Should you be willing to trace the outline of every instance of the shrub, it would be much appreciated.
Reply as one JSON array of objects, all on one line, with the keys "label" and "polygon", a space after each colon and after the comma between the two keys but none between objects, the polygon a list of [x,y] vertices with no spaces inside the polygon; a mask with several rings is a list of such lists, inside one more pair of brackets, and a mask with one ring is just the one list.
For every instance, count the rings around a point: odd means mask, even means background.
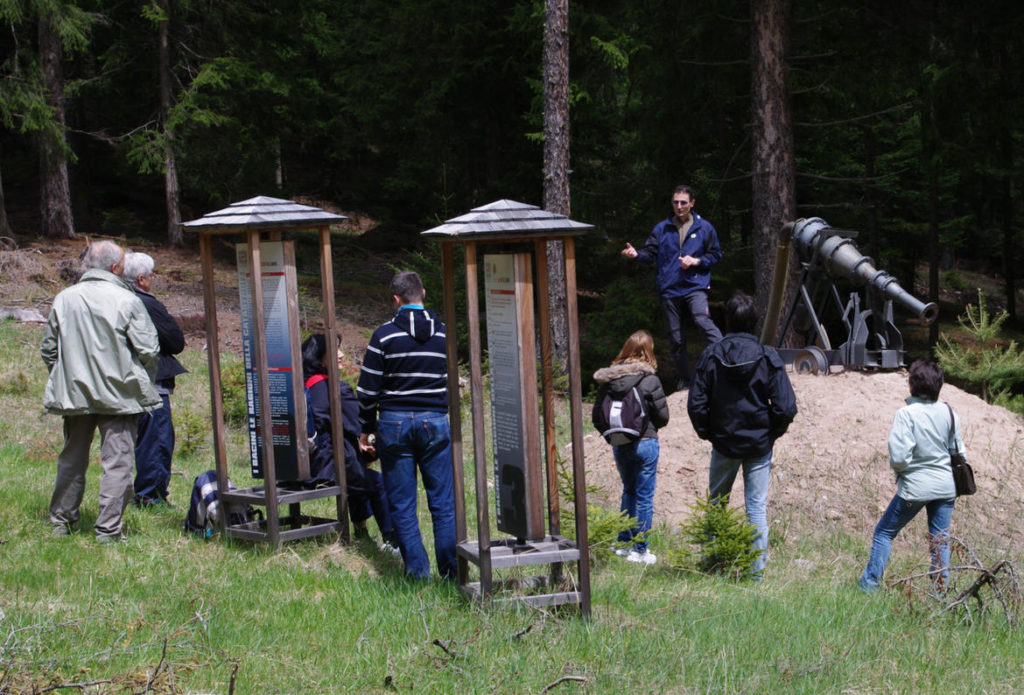
[{"label": "shrub", "polygon": [[703,573],[719,574],[735,579],[751,577],[751,568],[761,552],[752,546],[758,534],[757,528],[747,522],[744,512],[738,508],[729,507],[727,497],[711,499],[706,497],[698,498],[692,506],[690,518],[680,525],[683,539],[687,545],[670,551],[667,556],[669,565],[677,569],[686,570],[695,569]]},{"label": "shrub", "polygon": [[246,403],[246,391],[244,366],[241,361],[234,360],[222,365],[221,378],[222,400],[224,412],[224,418],[227,425],[232,426],[246,426],[248,414]]},{"label": "shrub", "polygon": [[23,396],[29,394],[31,388],[31,384],[29,379],[25,372],[20,370],[13,370],[0,375],[0,395],[11,396]]},{"label": "shrub", "polygon": [[177,435],[177,446],[178,454],[183,457],[191,456],[201,450],[204,445],[208,443],[210,432],[210,422],[186,402],[180,407],[174,409],[175,428]]},{"label": "shrub", "polygon": [[944,284],[951,290],[962,292],[968,292],[969,286],[966,280],[960,271],[956,269],[950,269],[944,273]]},{"label": "shrub", "polygon": [[979,290],[977,306],[968,304],[964,315],[958,317],[959,324],[970,339],[967,344],[954,343],[946,333],[940,335],[941,342],[935,348],[937,361],[948,377],[960,380],[975,388],[986,402],[1001,404],[1020,412],[1021,399],[1010,397],[1010,389],[1024,380],[1024,353],[1014,340],[1006,346],[999,338],[1002,325],[1009,316],[1005,310],[1001,311],[993,318],[986,306],[983,293]]},{"label": "shrub", "polygon": [[[619,533],[634,528],[638,521],[624,512],[607,510],[595,505],[587,504],[587,524],[588,546],[592,551],[600,548],[611,550],[615,545]],[[575,540],[575,512],[574,507],[575,497],[571,472],[564,459],[560,457],[558,461],[558,485],[561,502],[559,511],[562,535]],[[587,496],[600,492],[601,487],[587,484],[586,491]]]}]

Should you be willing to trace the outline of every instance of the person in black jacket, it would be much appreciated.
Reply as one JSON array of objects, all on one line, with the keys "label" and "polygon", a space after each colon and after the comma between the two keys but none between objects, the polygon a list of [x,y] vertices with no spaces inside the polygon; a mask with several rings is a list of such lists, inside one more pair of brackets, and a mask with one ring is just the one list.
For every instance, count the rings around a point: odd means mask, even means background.
[{"label": "person in black jacket", "polygon": [[774,441],[784,434],[797,413],[795,398],[784,363],[773,348],[762,345],[753,333],[759,320],[753,298],[740,292],[729,299],[726,309],[726,336],[720,341],[706,348],[698,361],[688,398],[687,411],[697,435],[713,444],[709,475],[709,496],[712,501],[727,500],[739,469],[743,470],[746,514],[748,521],[759,530],[753,546],[762,552],[751,570],[756,580],[761,578],[766,561],[768,538],[766,506]]},{"label": "person in black jacket", "polygon": [[175,436],[169,397],[174,392],[176,376],[188,372],[175,356],[184,350],[185,340],[181,328],[165,307],[151,292],[155,276],[153,258],[146,253],[128,252],[125,257],[123,279],[130,284],[145,306],[157,331],[160,348],[155,387],[162,400],[162,407],[144,414],[139,418],[135,455],[136,474],[134,482],[134,498],[137,505],[148,506],[167,503]]},{"label": "person in black jacket", "polygon": [[[397,546],[388,501],[381,474],[368,466],[376,453],[371,445],[360,444],[359,403],[351,387],[346,382],[340,382],[345,475],[349,514],[354,526],[356,538],[368,538],[367,521],[370,516],[374,517],[382,537],[381,550],[396,552]],[[326,354],[326,337],[322,334],[313,334],[302,343],[303,374],[307,398],[307,417],[312,424],[314,447],[310,455],[311,478],[307,483],[314,486],[321,483],[334,484],[336,480],[327,371],[336,365]],[[341,360],[342,354],[339,348],[337,359]]]},{"label": "person in black jacket", "polygon": [[657,557],[649,551],[647,535],[653,521],[653,502],[660,449],[657,431],[669,423],[669,410],[661,382],[656,375],[657,364],[651,334],[641,329],[630,336],[610,366],[596,371],[593,378],[599,384],[592,419],[597,427],[604,397],[608,392],[618,397],[636,388],[643,400],[644,409],[648,416],[647,426],[636,441],[613,447],[613,454],[623,485],[620,509],[637,520],[637,527],[619,534],[618,540],[624,546],[616,549],[616,554],[626,557],[628,561],[654,565]]}]

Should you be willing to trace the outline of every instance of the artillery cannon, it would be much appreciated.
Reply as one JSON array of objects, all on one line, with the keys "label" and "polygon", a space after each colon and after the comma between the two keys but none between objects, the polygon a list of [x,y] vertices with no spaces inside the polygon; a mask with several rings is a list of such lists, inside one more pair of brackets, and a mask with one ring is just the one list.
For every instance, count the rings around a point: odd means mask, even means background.
[{"label": "artillery cannon", "polygon": [[[799,372],[826,373],[833,364],[854,368],[895,368],[903,366],[904,349],[902,335],[893,322],[893,304],[897,303],[926,325],[937,319],[938,309],[934,303],[923,303],[902,288],[895,278],[885,271],[876,269],[871,259],[861,254],[851,240],[858,233],[831,228],[822,218],[801,218],[784,226],[780,233],[772,289],[761,338],[764,344],[774,343],[779,354]],[[775,328],[786,282],[790,246],[795,247],[801,263],[799,283],[790,302],[776,340]],[[855,288],[844,306],[835,283],[837,279],[849,280],[856,288],[864,288],[864,302]],[[832,328],[845,328],[845,341],[834,348],[823,318]],[[791,348],[781,347],[790,331],[800,337],[803,347]]]}]

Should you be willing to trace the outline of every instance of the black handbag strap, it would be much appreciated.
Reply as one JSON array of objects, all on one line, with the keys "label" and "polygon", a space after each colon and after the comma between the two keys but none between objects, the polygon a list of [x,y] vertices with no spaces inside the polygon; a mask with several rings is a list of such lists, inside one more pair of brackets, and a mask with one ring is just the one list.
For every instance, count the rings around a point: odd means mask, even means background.
[{"label": "black handbag strap", "polygon": [[959,450],[958,445],[955,438],[955,423],[954,414],[951,407],[947,401],[946,404],[950,414],[950,425],[949,438],[952,440],[955,453],[959,454]]}]

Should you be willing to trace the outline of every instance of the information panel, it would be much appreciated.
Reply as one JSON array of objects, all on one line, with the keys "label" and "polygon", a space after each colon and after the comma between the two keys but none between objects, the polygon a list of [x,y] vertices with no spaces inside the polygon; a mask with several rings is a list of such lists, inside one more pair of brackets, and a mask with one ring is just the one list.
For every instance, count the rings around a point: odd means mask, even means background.
[{"label": "information panel", "polygon": [[[302,436],[296,437],[296,423],[305,421],[305,401],[296,402],[296,379],[301,380],[301,355],[297,347],[297,316],[290,298],[298,295],[294,269],[294,253],[290,242],[274,241],[260,243],[265,336],[276,478],[283,481],[303,479],[309,477],[307,443],[303,427]],[[253,478],[263,478],[263,440],[260,435],[258,390],[260,377],[255,368],[254,313],[250,286],[248,245],[243,243],[236,245],[241,320],[251,466]],[[301,419],[297,419],[297,408],[301,409]]]},{"label": "information panel", "polygon": [[491,392],[491,405],[497,528],[521,539],[535,539],[543,536],[542,497],[537,401],[535,349],[533,342],[533,295],[530,280],[530,256],[526,254],[486,254],[484,258],[485,304]]}]

